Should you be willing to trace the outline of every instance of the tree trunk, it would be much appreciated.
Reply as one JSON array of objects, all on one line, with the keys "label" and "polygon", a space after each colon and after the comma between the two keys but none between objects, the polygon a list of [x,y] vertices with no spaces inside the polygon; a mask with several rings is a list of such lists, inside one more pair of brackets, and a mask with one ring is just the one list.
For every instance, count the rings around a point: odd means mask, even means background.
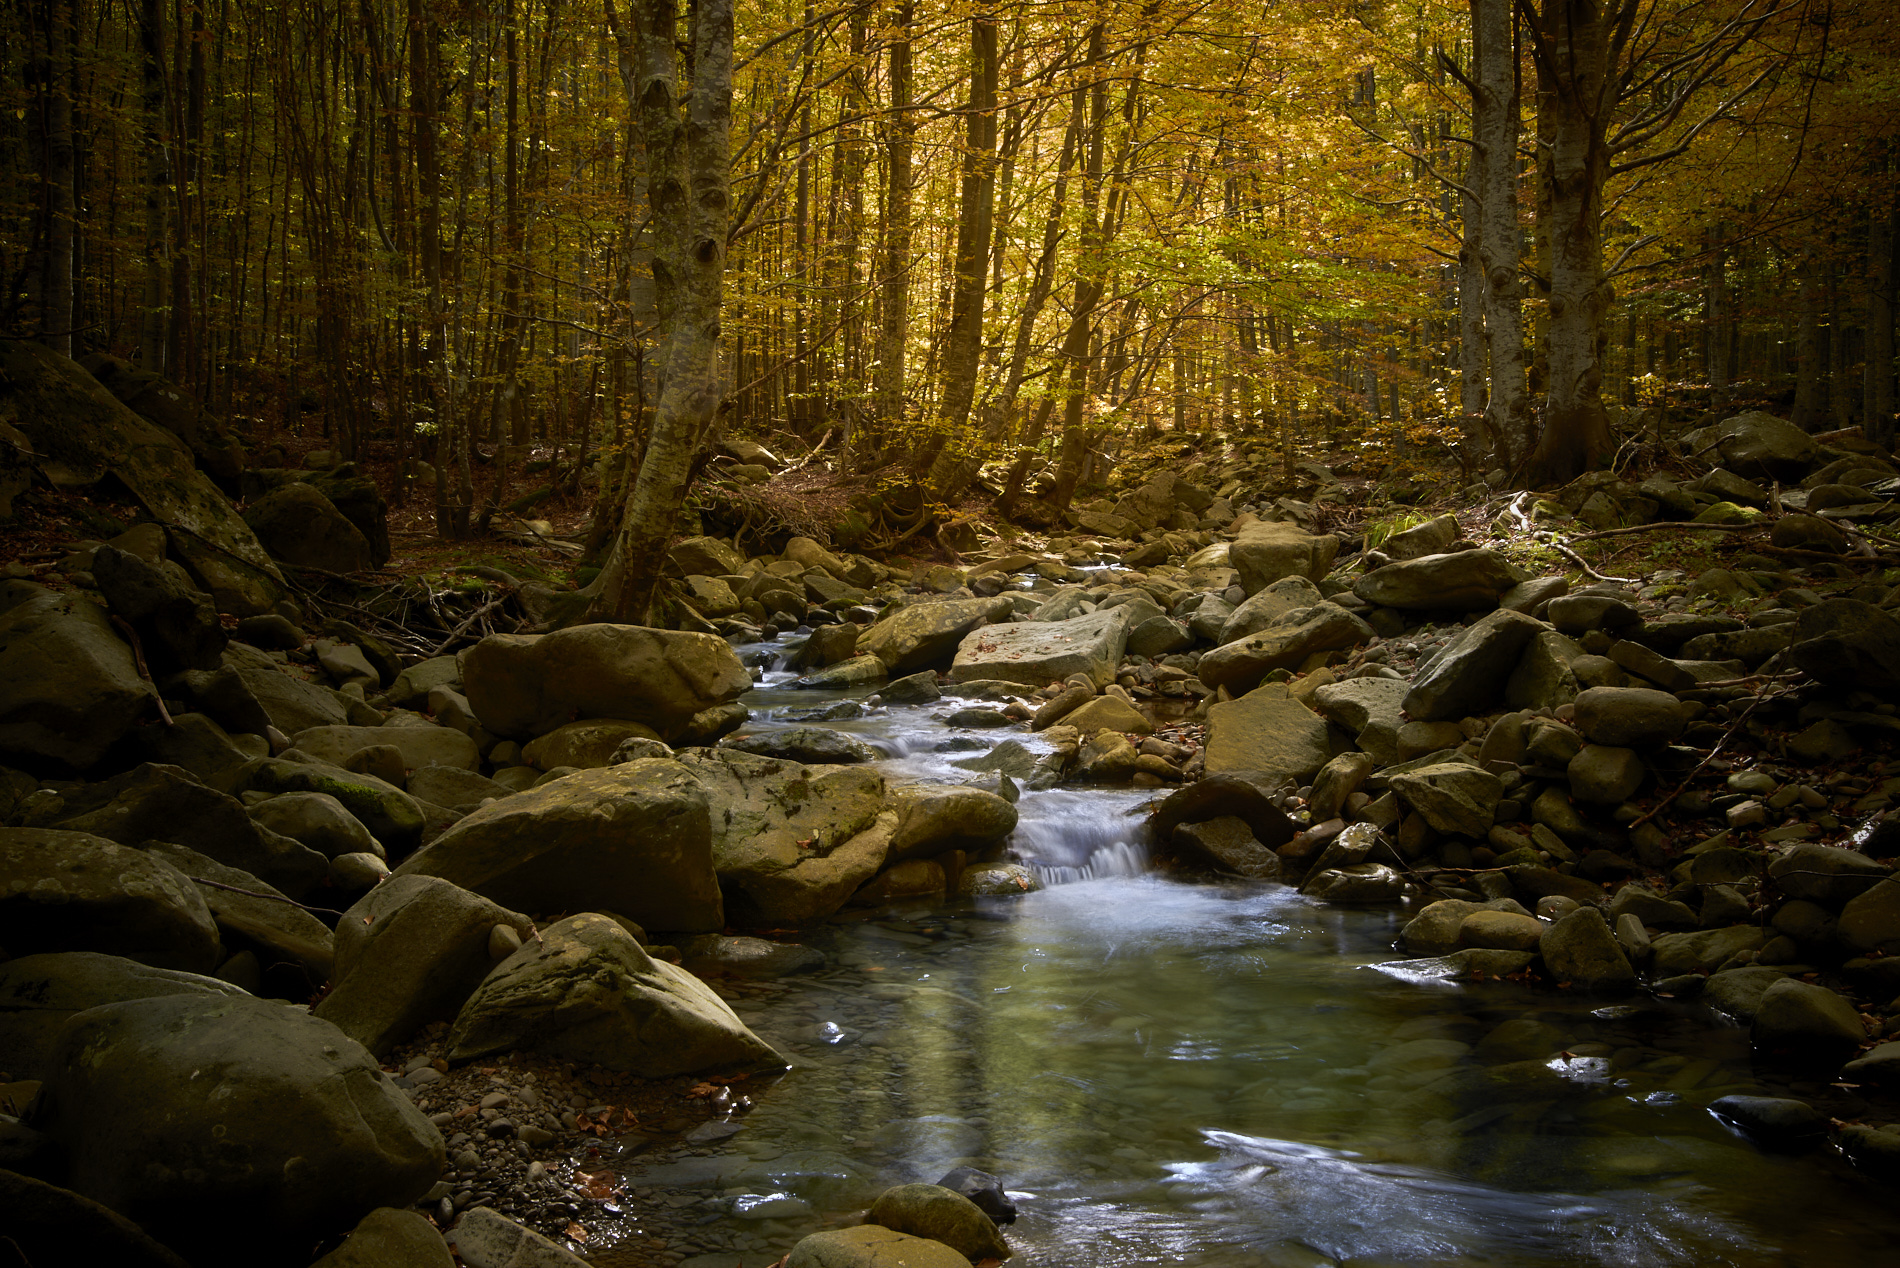
[{"label": "tree trunk", "polygon": [[1711,408],[1719,417],[1728,414],[1732,392],[1732,374],[1729,356],[1729,327],[1731,316],[1728,302],[1723,227],[1718,223],[1710,231],[1712,253],[1708,289],[1707,369],[1711,390]]},{"label": "tree trunk", "polygon": [[690,483],[695,452],[717,413],[723,392],[720,359],[722,283],[730,224],[730,128],[733,20],[731,0],[697,0],[693,10],[690,91],[683,92],[674,47],[676,0],[644,0],[638,25],[640,113],[644,124],[646,201],[656,222],[669,219],[680,227],[664,255],[656,248],[654,274],[666,270],[677,287],[677,314],[665,348],[664,381],[641,466],[627,498],[616,546],[595,593],[595,610],[610,620],[648,624],[659,618],[657,592],[668,547]]},{"label": "tree trunk", "polygon": [[42,244],[33,280],[38,300],[39,341],[68,358],[73,354],[75,213],[74,206],[73,56],[75,33],[67,6],[54,0],[29,5],[42,46],[31,58],[26,69],[35,94],[33,131],[40,168],[41,197],[39,212],[44,224]]},{"label": "tree trunk", "polygon": [[1484,288],[1483,305],[1490,374],[1485,423],[1507,468],[1524,461],[1534,442],[1528,397],[1521,312],[1523,290],[1519,277],[1520,239],[1517,192],[1517,150],[1520,110],[1517,83],[1518,61],[1513,33],[1511,0],[1471,0],[1476,91],[1473,100],[1480,216],[1479,253]]},{"label": "tree trunk", "polygon": [[[1605,137],[1616,88],[1607,53],[1612,15],[1598,0],[1545,0],[1538,20],[1541,28],[1538,67],[1546,86],[1539,96],[1539,112],[1550,111],[1550,146],[1540,154],[1540,176],[1550,212],[1550,291],[1547,305],[1548,385],[1543,431],[1527,469],[1533,484],[1562,484],[1606,460],[1611,443],[1607,414],[1601,401],[1603,321],[1613,295],[1602,271],[1602,190],[1609,158]],[[1540,116],[1540,135],[1547,131]]]},{"label": "tree trunk", "polygon": [[141,91],[145,149],[144,162],[145,235],[144,248],[144,306],[139,329],[139,357],[143,369],[163,374],[169,327],[167,302],[170,257],[167,216],[171,180],[163,51],[163,8],[161,0],[141,0],[139,16]]},{"label": "tree trunk", "polygon": [[1886,207],[1876,205],[1870,214],[1868,240],[1868,286],[1863,395],[1863,432],[1869,440],[1892,450],[1895,442],[1895,375],[1896,246],[1900,244],[1900,206],[1889,194]]},{"label": "tree trunk", "polygon": [[912,163],[914,124],[910,116],[912,84],[912,31],[915,21],[915,0],[898,0],[895,10],[896,26],[888,51],[889,117],[886,133],[886,183],[882,258],[878,269],[880,296],[875,376],[876,422],[860,459],[872,467],[904,418],[912,216]]}]

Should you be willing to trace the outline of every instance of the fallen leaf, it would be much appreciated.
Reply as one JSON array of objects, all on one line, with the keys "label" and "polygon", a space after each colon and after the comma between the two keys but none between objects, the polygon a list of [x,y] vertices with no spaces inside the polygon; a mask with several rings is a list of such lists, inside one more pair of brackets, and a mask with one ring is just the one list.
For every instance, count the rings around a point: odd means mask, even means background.
[{"label": "fallen leaf", "polygon": [[570,1222],[564,1230],[564,1234],[569,1238],[577,1242],[586,1242],[588,1238],[588,1232],[583,1226],[576,1222]]}]

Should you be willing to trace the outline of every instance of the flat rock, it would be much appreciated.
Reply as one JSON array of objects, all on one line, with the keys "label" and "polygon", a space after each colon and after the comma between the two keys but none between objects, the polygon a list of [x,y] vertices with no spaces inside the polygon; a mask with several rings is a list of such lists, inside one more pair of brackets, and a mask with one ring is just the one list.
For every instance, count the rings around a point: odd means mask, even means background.
[{"label": "flat rock", "polygon": [[879,760],[884,755],[867,742],[847,733],[817,726],[798,726],[729,737],[720,742],[720,747],[765,757],[809,764],[854,764]]},{"label": "flat rock", "polygon": [[1339,538],[1330,534],[1311,536],[1292,523],[1256,522],[1244,526],[1228,550],[1228,562],[1239,573],[1239,584],[1250,597],[1285,577],[1302,576],[1315,582],[1327,575],[1338,552]]},{"label": "flat rock", "polygon": [[[958,656],[967,637],[991,623],[1007,619],[1012,609],[1006,598],[995,597],[910,604],[861,632],[858,642],[860,652],[877,657],[890,675],[903,676],[927,669],[944,669]],[[969,672],[966,667],[965,678],[1012,677],[987,671]]]},{"label": "flat rock", "polygon": [[1113,608],[1060,621],[1039,621],[983,626],[961,638],[949,671],[951,679],[958,682],[987,679],[1008,681],[1034,687],[1064,681],[1076,673],[1088,677],[1098,689],[1113,680],[1129,635],[1125,614]]},{"label": "flat rock", "polygon": [[238,987],[205,975],[155,967],[116,955],[87,951],[29,954],[0,965],[0,1067],[17,1078],[40,1079],[47,1075],[46,1065],[61,1029],[72,1015],[86,1009],[127,1000],[179,994],[234,996],[246,994]]},{"label": "flat rock", "polygon": [[1332,757],[1325,720],[1295,700],[1263,691],[1208,707],[1204,768],[1210,773],[1242,771],[1261,772],[1268,781],[1292,779],[1300,783],[1314,775]]},{"label": "flat rock", "polygon": [[1489,613],[1464,629],[1418,673],[1402,704],[1409,718],[1419,721],[1450,721],[1487,713],[1503,698],[1504,688],[1529,641],[1547,628],[1543,623],[1523,614],[1506,609]]},{"label": "flat rock", "polygon": [[1277,669],[1298,669],[1314,653],[1342,650],[1368,642],[1375,636],[1370,626],[1354,613],[1330,602],[1323,602],[1308,609],[1296,610],[1282,618],[1282,623],[1203,654],[1195,672],[1206,685],[1239,694],[1251,691],[1267,674]]},{"label": "flat rock", "polygon": [[197,973],[210,971],[221,958],[216,924],[197,887],[169,863],[144,851],[80,832],[25,828],[0,828],[0,923],[8,952],[18,955],[74,951],[104,952],[158,967]]},{"label": "flat rock", "polygon": [[1440,610],[1457,611],[1488,610],[1498,607],[1499,597],[1526,579],[1526,575],[1497,551],[1481,548],[1392,563],[1359,577],[1354,584],[1354,593],[1368,603],[1407,610]]}]

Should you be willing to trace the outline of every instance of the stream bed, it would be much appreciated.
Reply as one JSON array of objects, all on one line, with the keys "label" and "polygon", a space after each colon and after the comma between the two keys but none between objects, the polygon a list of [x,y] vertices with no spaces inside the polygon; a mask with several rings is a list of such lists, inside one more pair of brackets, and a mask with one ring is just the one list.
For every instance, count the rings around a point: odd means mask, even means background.
[{"label": "stream bed", "polygon": [[[1702,1006],[1639,994],[1609,999],[1506,982],[1420,982],[1404,972],[1392,947],[1406,910],[1323,907],[1276,883],[1185,883],[1145,872],[1140,810],[1152,793],[1068,788],[1023,794],[1013,848],[1048,886],[1017,898],[846,912],[799,938],[828,956],[824,970],[743,988],[733,1002],[741,1018],[794,1062],[786,1075],[750,1089],[757,1108],[617,1161],[628,1187],[700,1220],[691,1268],[763,1268],[807,1233],[845,1221],[887,1187],[971,1165],[999,1176],[1022,1214],[1006,1232],[1019,1264],[1038,1268],[1162,1264],[1239,1268],[1321,1265],[1849,1265],[1893,1263],[1900,1215],[1882,1189],[1823,1148],[1797,1157],[1766,1152],[1728,1129],[1706,1107],[1723,1094],[1816,1096],[1825,1090],[1751,1067],[1747,1034]],[[892,780],[966,779],[935,746],[952,738],[940,704],[824,722],[879,744]],[[786,691],[774,672],[748,699],[759,727],[847,698]]]}]

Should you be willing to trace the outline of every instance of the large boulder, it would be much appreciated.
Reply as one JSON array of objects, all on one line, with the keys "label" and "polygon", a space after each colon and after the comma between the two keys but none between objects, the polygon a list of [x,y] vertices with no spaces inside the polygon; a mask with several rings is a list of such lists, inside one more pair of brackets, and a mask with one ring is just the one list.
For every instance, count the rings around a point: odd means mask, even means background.
[{"label": "large boulder", "polygon": [[1064,681],[1074,674],[1086,675],[1099,689],[1113,680],[1124,651],[1128,630],[1123,610],[1112,608],[1060,621],[1041,621],[983,626],[966,635],[959,643],[949,673],[953,681],[993,680],[1013,682],[1033,687]]},{"label": "large boulder", "polygon": [[680,763],[705,787],[710,807],[711,859],[727,898],[729,919],[736,924],[767,924],[818,919],[840,908],[854,890],[883,867],[897,817],[880,818],[885,798],[884,778],[868,766],[812,766],[723,749],[683,752]]},{"label": "large boulder", "polygon": [[1321,715],[1355,736],[1357,745],[1383,765],[1398,761],[1397,731],[1404,724],[1403,701],[1410,688],[1405,679],[1361,676],[1319,686],[1313,694],[1314,706]]},{"label": "large boulder", "polygon": [[1209,686],[1240,694],[1252,690],[1267,674],[1277,669],[1297,670],[1312,654],[1353,648],[1374,638],[1372,628],[1354,613],[1331,602],[1324,602],[1285,614],[1281,623],[1205,653],[1198,664],[1197,675]]},{"label": "large boulder", "polygon": [[332,797],[392,854],[405,854],[421,842],[426,824],[425,813],[418,801],[403,790],[373,776],[314,761],[301,762],[282,759],[260,758],[249,763],[236,777],[235,790],[277,793],[319,793]]},{"label": "large boulder", "polygon": [[289,675],[264,651],[233,641],[225,650],[224,665],[234,673],[264,711],[270,724],[288,736],[316,727],[347,724],[348,711],[338,694],[324,686]]},{"label": "large boulder", "polygon": [[296,567],[343,575],[375,568],[373,547],[363,533],[314,485],[295,480],[262,496],[247,507],[243,516],[272,557]]},{"label": "large boulder", "polygon": [[181,669],[215,670],[221,666],[221,655],[227,639],[211,597],[198,587],[179,565],[163,559],[153,564],[133,553],[105,544],[93,549],[91,571],[113,614],[129,623],[139,636],[150,669],[158,675]]},{"label": "large boulder", "polygon": [[332,988],[313,1011],[380,1056],[412,1036],[425,1022],[450,1021],[495,965],[490,943],[498,926],[505,926],[526,940],[534,934],[530,919],[435,876],[407,875],[390,878],[357,901],[338,923]]},{"label": "large boulder", "polygon": [[101,386],[143,418],[168,430],[187,445],[197,466],[217,483],[220,489],[235,496],[245,464],[244,447],[222,421],[207,413],[200,401],[179,386],[157,374],[108,353],[94,352],[78,359],[80,365],[97,379]]},{"label": "large boulder", "polygon": [[1599,909],[1593,906],[1582,906],[1573,910],[1543,930],[1538,948],[1547,968],[1554,977],[1581,989],[1606,991],[1627,989],[1635,985],[1635,973]]},{"label": "large boulder", "polygon": [[956,655],[967,636],[993,622],[1006,620],[1013,610],[1007,598],[958,599],[910,604],[866,629],[858,640],[859,653],[876,656],[890,675],[901,676],[922,670],[944,668]]},{"label": "large boulder", "polygon": [[0,614],[0,760],[21,766],[84,771],[98,762],[150,705],[155,693],[139,674],[131,650],[113,629],[104,610],[79,595],[21,587],[28,595]]},{"label": "large boulder", "polygon": [[294,840],[272,832],[253,820],[238,798],[206,786],[182,768],[147,763],[114,778],[74,790],[55,825],[65,830],[90,834],[128,846],[161,841],[189,847],[227,865],[256,875],[292,898],[302,898],[328,876],[328,858]]},{"label": "large boulder", "polygon": [[1228,550],[1228,562],[1238,571],[1241,588],[1250,596],[1288,576],[1302,576],[1318,582],[1330,569],[1339,549],[1339,538],[1330,534],[1311,536],[1294,524],[1281,522],[1256,522],[1244,526]]},{"label": "large boulder", "polygon": [[1870,858],[1856,851],[1818,844],[1795,844],[1768,864],[1767,873],[1784,895],[1838,909],[1884,880],[1892,872],[1890,865]]},{"label": "large boulder", "polygon": [[508,907],[537,912],[600,906],[656,930],[707,933],[724,925],[723,905],[714,872],[706,787],[677,762],[648,759],[573,774],[486,805],[465,817],[394,870],[397,876],[437,876]]},{"label": "large boulder", "polygon": [[954,1249],[932,1239],[914,1236],[872,1223],[855,1227],[809,1234],[795,1244],[784,1262],[786,1268],[970,1268],[972,1261]]},{"label": "large boulder", "polygon": [[1354,594],[1369,603],[1406,610],[1488,610],[1498,607],[1500,596],[1526,579],[1527,575],[1494,549],[1474,549],[1391,563],[1359,577],[1354,584]]},{"label": "large boulder", "polygon": [[443,1138],[364,1049],[329,1023],[276,1001],[197,995],[174,995],[105,1005],[74,1016],[62,1034],[32,1122],[65,1156],[70,1187],[124,1214],[192,1259],[258,1263],[280,1263],[380,1206],[405,1207],[417,1201],[440,1176],[444,1159]]},{"label": "large boulder", "polygon": [[1231,610],[1218,627],[1216,644],[1226,644],[1273,626],[1289,612],[1321,603],[1325,597],[1313,582],[1303,575],[1293,575],[1277,580],[1249,597]]},{"label": "large boulder", "polygon": [[283,578],[253,532],[206,474],[196,469],[190,449],[176,435],[127,408],[74,361],[36,342],[0,339],[0,409],[45,459],[42,465],[57,468],[61,485],[82,485],[112,474],[128,489],[155,521],[166,526],[171,551],[224,611],[242,616],[263,612],[286,595]]},{"label": "large boulder", "polygon": [[1751,1026],[1751,1038],[1758,1049],[1788,1053],[1797,1063],[1831,1069],[1856,1051],[1867,1035],[1856,1007],[1839,994],[1819,985],[1790,978],[1769,985],[1760,997]]},{"label": "large boulder", "polygon": [[345,464],[331,471],[306,473],[303,479],[330,501],[335,511],[356,528],[370,547],[368,557],[371,568],[381,568],[392,554],[388,524],[387,504],[373,479],[357,473],[354,464]]},{"label": "large boulder", "polygon": [[295,792],[276,795],[249,807],[248,811],[253,820],[273,832],[296,841],[332,860],[344,854],[369,853],[385,858],[387,852],[363,824],[334,797],[324,793]]},{"label": "large boulder", "polygon": [[1206,730],[1205,769],[1209,772],[1260,772],[1270,784],[1286,779],[1302,782],[1316,773],[1332,757],[1325,720],[1283,693],[1283,689],[1265,688],[1229,702],[1215,704],[1209,707]]},{"label": "large boulder", "polygon": [[905,1184],[888,1189],[871,1205],[864,1222],[942,1243],[963,1255],[971,1263],[1009,1258],[1013,1254],[994,1221],[966,1195],[936,1184]]},{"label": "large boulder", "polygon": [[330,976],[333,958],[333,935],[327,926],[263,880],[183,846],[154,842],[146,851],[172,865],[196,884],[229,947],[255,948],[264,965],[286,962],[300,966],[312,991]]},{"label": "large boulder", "polygon": [[1453,721],[1489,711],[1502,699],[1506,683],[1527,644],[1547,626],[1528,616],[1505,608],[1487,614],[1465,629],[1418,674],[1403,701],[1403,710],[1414,721]]},{"label": "large boulder", "polygon": [[1704,453],[1713,445],[1726,468],[1745,477],[1795,482],[1805,476],[1817,452],[1815,440],[1798,426],[1760,411],[1750,411],[1725,419],[1711,427],[1692,432],[1684,438],[1692,452]]},{"label": "large boulder", "polygon": [[1795,664],[1823,682],[1890,696],[1900,691],[1900,622],[1888,611],[1857,599],[1834,597],[1802,609],[1796,623],[1795,641],[1789,653]]},{"label": "large boulder", "polygon": [[465,733],[442,726],[415,725],[393,726],[331,726],[313,727],[290,736],[293,747],[320,762],[341,767],[364,748],[391,746],[400,753],[404,767],[449,766],[473,770],[480,764],[480,753],[475,743]]},{"label": "large boulder", "polygon": [[222,996],[244,996],[243,989],[209,976],[148,965],[119,955],[88,951],[29,954],[0,965],[0,1068],[18,1079],[43,1079],[48,1072],[47,1062],[66,1021],[77,1012],[111,1003],[167,995],[190,994]]},{"label": "large boulder", "polygon": [[1018,820],[1016,807],[996,793],[969,786],[907,785],[891,789],[886,805],[897,814],[897,826],[889,846],[887,861],[891,863],[934,855],[952,849],[973,849],[994,844],[1014,831]]},{"label": "large boulder", "polygon": [[158,967],[207,973],[219,963],[220,945],[214,920],[197,888],[173,866],[144,852],[84,833],[31,828],[0,828],[0,943],[12,955],[70,951],[96,951],[125,957]]},{"label": "large boulder", "polygon": [[82,1195],[10,1170],[0,1170],[0,1212],[6,1213],[5,1237],[13,1264],[109,1264],[117,1268],[190,1268],[187,1262],[123,1216]]},{"label": "large boulder", "polygon": [[782,1063],[782,1057],[744,1026],[720,997],[699,980],[672,965],[651,959],[629,933],[608,916],[585,912],[554,923],[496,967],[464,1005],[448,1036],[449,1057],[459,1060],[505,1051],[530,1051],[569,1060],[596,1063],[651,1079],[712,1068],[729,1069]]},{"label": "large boulder", "polygon": [[490,635],[463,655],[462,670],[467,697],[484,727],[498,735],[525,738],[542,735],[578,718],[612,718],[644,723],[670,743],[688,734],[696,714],[733,702],[752,685],[750,676],[728,643],[714,635],[613,624],[586,624],[543,635]]},{"label": "large boulder", "polygon": [[1503,789],[1500,778],[1479,766],[1459,761],[1447,761],[1391,775],[1390,785],[1399,798],[1418,812],[1430,826],[1439,831],[1482,841],[1492,826]]}]

